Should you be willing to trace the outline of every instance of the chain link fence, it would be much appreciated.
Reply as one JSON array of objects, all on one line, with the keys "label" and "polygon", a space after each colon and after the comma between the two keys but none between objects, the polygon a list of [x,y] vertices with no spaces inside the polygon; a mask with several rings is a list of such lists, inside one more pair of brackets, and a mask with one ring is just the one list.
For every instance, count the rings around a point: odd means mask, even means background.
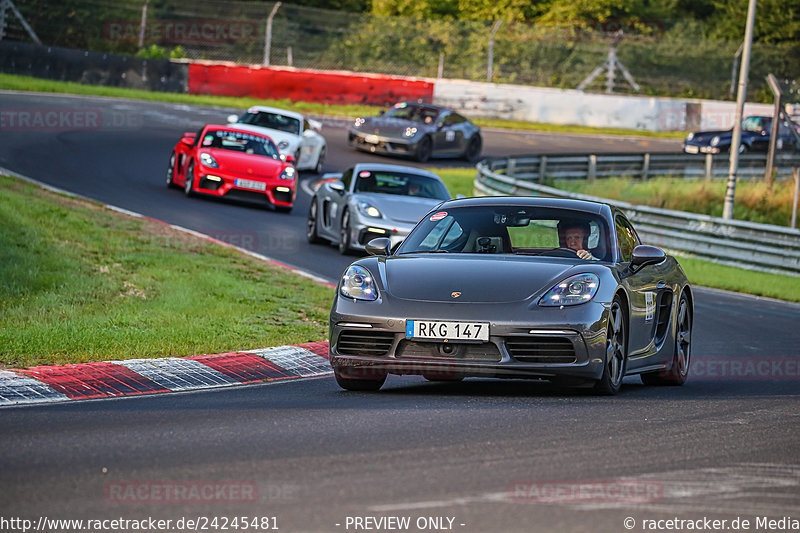
[{"label": "chain link fence", "polygon": [[[303,68],[365,72],[435,78],[439,77],[486,81],[489,74],[489,49],[492,53],[491,81],[574,89],[596,69],[606,65],[610,47],[616,45],[616,56],[645,94],[722,99],[729,98],[734,58],[740,43],[701,39],[702,28],[691,21],[609,21],[595,28],[583,29],[571,25],[501,24],[497,28],[493,21],[420,20],[400,17],[382,17],[281,4],[272,18],[268,63]],[[201,0],[32,0],[14,0],[17,7],[44,44],[99,51],[133,54],[140,52],[140,38],[150,54],[173,52],[173,56],[248,64],[264,64],[268,21],[276,2]],[[749,91],[751,100],[772,101],[764,78],[769,71],[781,78],[800,78],[800,45],[764,45],[756,43],[752,54]],[[5,39],[31,42],[31,38],[10,12],[6,14]],[[602,91],[606,89],[607,74],[597,76],[587,90]],[[634,92],[617,69],[615,92]]]}]

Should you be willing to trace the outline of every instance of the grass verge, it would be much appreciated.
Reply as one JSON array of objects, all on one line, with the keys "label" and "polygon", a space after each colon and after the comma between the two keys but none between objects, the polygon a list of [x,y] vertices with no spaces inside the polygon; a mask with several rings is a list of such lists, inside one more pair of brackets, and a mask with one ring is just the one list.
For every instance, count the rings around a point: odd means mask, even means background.
[{"label": "grass verge", "polygon": [[0,181],[0,250],[0,362],[0,367],[22,367],[104,360],[193,355],[324,340],[333,290],[274,266],[254,259],[235,250],[179,232],[158,223],[115,213],[97,204],[52,193],[17,179],[1,176]]},{"label": "grass verge", "polygon": [[[229,107],[244,109],[254,105],[269,105],[306,114],[345,117],[352,117],[377,115],[381,107],[360,105],[333,105],[287,100],[266,100],[248,97],[237,97],[156,92],[123,88],[87,85],[73,82],[66,82],[0,73],[0,89],[9,90],[61,93],[96,96],[126,98],[184,104]],[[482,127],[487,127],[561,133],[607,135],[636,136],[676,139],[685,137],[684,132],[653,132],[612,128],[597,128],[581,126],[568,126],[493,119],[478,119],[473,122]]]},{"label": "grass verge", "polygon": [[[700,259],[686,256],[677,256],[691,284],[792,301],[800,303],[800,277],[759,272],[723,265]],[[583,188],[588,182],[568,181],[566,186],[560,181],[556,186],[560,188],[573,190],[604,197],[616,192],[623,200],[635,203],[647,203],[646,199],[655,200],[661,198],[655,192],[653,198],[647,198],[646,193],[634,195],[636,199],[630,200],[628,188],[635,188],[637,184],[644,185],[642,191],[651,188],[664,194],[677,194],[686,185],[685,195],[687,203],[693,200],[692,194],[697,184],[687,185],[690,180],[672,180],[668,183],[657,184],[655,180],[643,183],[629,180],[597,180],[594,187]],[[462,194],[473,197],[473,183],[476,173],[475,169],[432,168],[443,180],[452,194]],[[737,187],[737,202],[741,203],[739,214],[743,214],[748,199],[763,198],[763,183],[745,182]],[[785,184],[776,184],[776,190],[781,190]],[[721,193],[724,197],[724,186]]]}]

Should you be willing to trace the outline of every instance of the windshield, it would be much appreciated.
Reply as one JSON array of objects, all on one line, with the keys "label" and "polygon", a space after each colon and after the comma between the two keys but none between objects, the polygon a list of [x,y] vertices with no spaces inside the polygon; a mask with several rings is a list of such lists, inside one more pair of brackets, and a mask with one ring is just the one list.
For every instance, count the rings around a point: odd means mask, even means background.
[{"label": "windshield", "polygon": [[444,209],[433,213],[419,223],[398,249],[397,254],[420,253],[482,253],[551,256],[608,261],[612,256],[608,227],[604,217],[581,211],[540,207],[496,206],[472,206]]},{"label": "windshield", "polygon": [[406,120],[419,123],[430,124],[435,123],[439,113],[437,109],[429,107],[404,104],[398,104],[383,115],[383,116]]},{"label": "windshield", "polygon": [[280,160],[279,151],[269,138],[249,133],[219,130],[208,130],[202,138],[201,146],[205,148],[213,148],[222,149],[269,157]]},{"label": "windshield", "polygon": [[432,177],[388,171],[360,171],[357,176],[354,192],[359,193],[376,193],[419,197],[443,200],[451,199],[449,192],[442,182]]},{"label": "windshield", "polygon": [[269,112],[251,112],[247,111],[238,121],[240,123],[252,125],[290,133],[296,135],[300,135],[300,122],[298,119],[286,116],[281,114]]}]

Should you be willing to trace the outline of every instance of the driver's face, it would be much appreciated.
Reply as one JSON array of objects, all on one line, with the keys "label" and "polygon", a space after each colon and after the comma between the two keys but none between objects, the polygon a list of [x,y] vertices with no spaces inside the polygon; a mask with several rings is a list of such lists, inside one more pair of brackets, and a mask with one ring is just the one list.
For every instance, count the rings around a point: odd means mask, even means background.
[{"label": "driver's face", "polygon": [[583,249],[584,244],[584,240],[587,234],[583,229],[577,228],[566,229],[565,236],[565,242],[567,247],[573,250],[579,250]]}]

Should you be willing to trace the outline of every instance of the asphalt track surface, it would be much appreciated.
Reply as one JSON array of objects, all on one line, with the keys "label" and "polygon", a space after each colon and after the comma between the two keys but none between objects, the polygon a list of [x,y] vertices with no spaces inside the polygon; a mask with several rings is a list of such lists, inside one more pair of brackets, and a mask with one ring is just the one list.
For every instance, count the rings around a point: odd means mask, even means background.
[{"label": "asphalt track surface", "polygon": [[[420,531],[416,522],[420,517],[451,517],[454,531],[627,531],[624,522],[630,516],[640,532],[645,519],[748,519],[754,532],[757,516],[800,518],[800,349],[800,306],[706,290],[697,290],[692,376],[683,388],[647,388],[631,377],[620,395],[608,399],[536,382],[472,380],[454,384],[433,384],[416,377],[390,377],[380,394],[344,392],[329,378],[143,397],[0,409],[0,517],[86,519],[275,516],[281,531],[358,531],[347,517],[411,517],[410,531]],[[309,198],[303,193],[289,216],[250,206],[185,198],[181,192],[164,188],[165,163],[178,134],[224,118],[228,111],[135,102],[52,96],[1,94],[0,110],[98,110],[108,126],[83,130],[0,130],[0,166],[82,195],[230,240],[246,235],[254,250],[334,280],[352,258],[343,258],[331,247],[306,245],[302,230]],[[487,154],[644,150],[643,141],[674,151],[676,142],[485,132]],[[169,482],[186,484],[221,480],[257,489],[256,501],[232,502],[221,493],[210,501],[166,502],[153,496],[153,487]],[[326,127],[330,155],[326,171],[375,157],[345,149],[342,129]],[[149,499],[121,503],[109,491],[132,482],[150,484]],[[691,530],[686,523],[661,530]],[[628,480],[627,491],[619,492],[619,480]],[[630,487],[645,487],[644,496]]]}]

